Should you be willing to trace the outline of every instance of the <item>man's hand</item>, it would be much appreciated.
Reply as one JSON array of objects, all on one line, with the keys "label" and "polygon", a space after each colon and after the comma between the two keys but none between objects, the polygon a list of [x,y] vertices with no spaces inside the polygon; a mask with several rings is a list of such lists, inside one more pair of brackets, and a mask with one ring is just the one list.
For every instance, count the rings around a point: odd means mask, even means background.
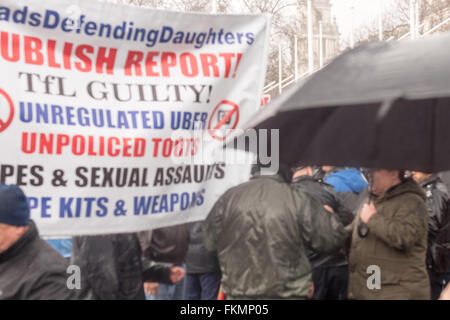
[{"label": "man's hand", "polygon": [[175,283],[183,279],[185,272],[183,268],[175,266],[172,266],[170,272],[170,281],[171,279],[172,283]]},{"label": "man's hand", "polygon": [[360,214],[360,220],[364,223],[368,223],[368,222],[373,215],[377,212],[373,202],[370,202],[370,204],[365,203],[362,208],[362,210]]},{"label": "man's hand", "polygon": [[158,283],[156,282],[144,282],[144,290],[148,295],[155,296],[158,292]]}]

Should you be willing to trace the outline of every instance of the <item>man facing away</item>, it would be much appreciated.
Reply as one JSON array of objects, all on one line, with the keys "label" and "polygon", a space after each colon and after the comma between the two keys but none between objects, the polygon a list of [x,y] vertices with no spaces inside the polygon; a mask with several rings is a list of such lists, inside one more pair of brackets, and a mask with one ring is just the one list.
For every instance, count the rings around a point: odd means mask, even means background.
[{"label": "man facing away", "polygon": [[[347,298],[348,272],[348,264],[346,251],[343,247],[339,252],[332,254],[319,254],[312,251],[309,257],[313,270],[314,293],[313,298],[317,300],[343,300]],[[340,220],[345,226],[351,223],[354,218],[353,214],[343,205],[337,193],[332,186],[314,177],[321,168],[309,166],[299,166],[294,171],[292,184],[294,187],[315,197],[320,201],[322,205],[327,205],[331,207]]]},{"label": "man facing away", "polygon": [[59,253],[39,237],[39,233],[34,222],[30,218],[30,212],[25,195],[19,187],[14,185],[0,185],[0,299],[29,299],[50,300],[77,299],[78,294],[76,289],[70,290],[67,285],[67,279],[69,275],[67,271],[68,263]]},{"label": "man facing away", "polygon": [[304,299],[308,297],[312,281],[311,268],[307,255],[307,246],[315,251],[331,253],[343,245],[345,238],[344,228],[335,216],[323,208],[319,201],[309,195],[290,186],[291,175],[290,168],[281,165],[277,175],[260,175],[249,181],[230,189],[219,198],[203,225],[205,244],[206,248],[212,251],[216,250],[222,273],[222,288],[228,299]]},{"label": "man facing away", "polygon": [[370,204],[364,203],[353,223],[352,243],[350,251],[349,266],[350,271],[349,282],[349,299],[430,299],[430,288],[425,263],[427,247],[428,215],[425,203],[425,195],[421,188],[411,179],[404,178],[404,173],[399,170],[375,169],[369,173],[369,182],[373,196]]}]

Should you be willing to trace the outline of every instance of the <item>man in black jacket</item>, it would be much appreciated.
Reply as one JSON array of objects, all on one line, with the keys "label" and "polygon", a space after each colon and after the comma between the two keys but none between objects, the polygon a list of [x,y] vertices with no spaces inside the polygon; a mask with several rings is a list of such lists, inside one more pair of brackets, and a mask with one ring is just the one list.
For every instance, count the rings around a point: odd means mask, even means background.
[{"label": "man in black jacket", "polygon": [[[346,252],[343,247],[339,252],[332,254],[321,254],[311,251],[309,257],[313,271],[314,294],[313,298],[317,300],[341,300],[346,299],[347,294],[348,274],[348,261]],[[343,206],[340,199],[332,186],[320,180],[314,178],[314,173],[321,168],[307,166],[299,166],[294,171],[292,185],[297,189],[309,194],[317,199],[324,205],[331,207],[345,227],[353,221],[353,215],[347,208]]]},{"label": "man in black jacket", "polygon": [[81,289],[83,298],[99,300],[145,300],[144,286],[144,282],[154,282],[173,283],[180,280],[179,270],[168,265],[147,261],[143,264],[141,260],[141,249],[138,237],[136,233],[127,233],[125,234],[116,234],[85,236],[74,237],[73,242],[71,263],[80,267],[81,273]]},{"label": "man in black jacket", "polygon": [[429,224],[427,258],[427,269],[430,277],[431,293],[431,298],[434,300],[438,299],[442,291],[450,280],[450,222],[449,193],[447,187],[436,174],[413,171],[413,178],[424,190],[426,194],[426,204],[430,215]]},{"label": "man in black jacket", "polygon": [[68,274],[67,270],[68,264],[62,256],[43,240],[39,236],[35,223],[29,219],[30,214],[28,205],[23,191],[17,186],[0,185],[0,299],[43,299],[47,300],[66,299],[77,299],[78,293],[76,289],[70,290],[67,285]]}]

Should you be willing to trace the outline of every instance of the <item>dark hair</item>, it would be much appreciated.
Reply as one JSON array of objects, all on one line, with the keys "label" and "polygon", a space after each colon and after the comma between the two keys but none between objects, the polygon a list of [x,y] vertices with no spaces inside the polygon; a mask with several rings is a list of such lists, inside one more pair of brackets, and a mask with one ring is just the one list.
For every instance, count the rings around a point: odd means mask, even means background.
[{"label": "dark hair", "polygon": [[[283,163],[279,163],[279,165],[278,170],[273,172],[274,175],[278,175],[282,177],[286,182],[291,183],[292,179],[291,167]],[[251,176],[254,177],[259,176],[264,168],[268,168],[269,167],[259,164],[261,163],[257,163],[252,165],[251,172]]]},{"label": "dark hair", "polygon": [[402,170],[404,169],[400,170],[399,171],[398,175],[400,180],[402,183],[410,179],[411,178],[406,175],[406,170]]},{"label": "dark hair", "polygon": [[292,180],[292,176],[291,167],[285,164],[280,162],[279,164],[278,175],[280,175],[286,182],[290,183]]}]

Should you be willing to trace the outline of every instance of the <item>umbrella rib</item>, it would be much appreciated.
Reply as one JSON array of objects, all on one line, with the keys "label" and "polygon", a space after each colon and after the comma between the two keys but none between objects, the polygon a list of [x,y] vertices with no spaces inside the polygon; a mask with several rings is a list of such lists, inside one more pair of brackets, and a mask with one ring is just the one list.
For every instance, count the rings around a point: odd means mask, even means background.
[{"label": "umbrella rib", "polygon": [[377,112],[377,117],[375,121],[374,128],[373,145],[370,158],[373,162],[373,159],[379,154],[380,146],[380,142],[378,138],[379,138],[381,131],[382,121],[393,105],[395,101],[395,99],[390,99],[383,101]]},{"label": "umbrella rib", "polygon": [[378,111],[377,114],[377,122],[382,120],[384,118],[391,108],[393,104],[396,99],[394,98],[390,98],[392,99],[388,99],[382,102],[381,106]]}]

